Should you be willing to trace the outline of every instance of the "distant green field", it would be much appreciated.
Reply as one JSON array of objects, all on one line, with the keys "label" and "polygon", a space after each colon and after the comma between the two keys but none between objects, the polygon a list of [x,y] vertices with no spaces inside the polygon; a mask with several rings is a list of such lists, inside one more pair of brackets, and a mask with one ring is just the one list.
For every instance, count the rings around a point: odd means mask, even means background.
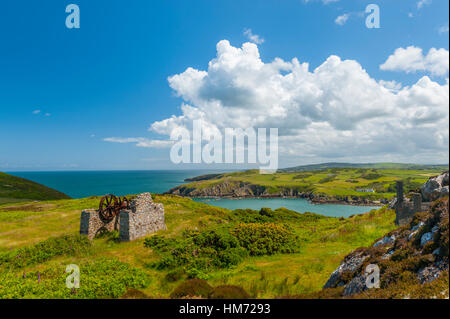
[{"label": "distant green field", "polygon": [[190,189],[203,189],[213,187],[222,183],[231,182],[238,182],[247,183],[264,187],[268,193],[276,194],[286,189],[293,189],[302,192],[310,192],[316,195],[320,194],[336,198],[354,197],[365,198],[373,200],[390,199],[395,195],[395,183],[398,179],[404,181],[405,192],[419,188],[430,177],[441,173],[444,169],[440,168],[436,169],[390,169],[346,168],[327,168],[327,169],[293,172],[279,172],[275,174],[259,174],[259,170],[251,170],[242,172],[228,173],[217,175],[212,178],[206,175],[203,179],[194,181],[183,186]]},{"label": "distant green field", "polygon": [[281,169],[278,171],[283,172],[290,172],[305,171],[320,170],[332,168],[355,168],[378,169],[399,169],[422,170],[448,170],[449,165],[438,165],[440,164],[432,165],[416,164],[394,163],[385,162],[379,163],[336,163],[333,162],[329,163],[315,164],[309,165],[305,165],[287,168]]},{"label": "distant green field", "polygon": [[4,204],[36,200],[41,201],[46,200],[69,199],[70,197],[60,192],[45,186],[25,179],[0,172],[0,205]]}]

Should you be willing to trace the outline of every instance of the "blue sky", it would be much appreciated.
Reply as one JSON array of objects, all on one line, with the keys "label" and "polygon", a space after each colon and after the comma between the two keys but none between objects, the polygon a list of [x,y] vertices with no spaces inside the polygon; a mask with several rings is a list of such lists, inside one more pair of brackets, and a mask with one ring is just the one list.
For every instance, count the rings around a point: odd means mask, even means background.
[{"label": "blue sky", "polygon": [[[137,1],[72,0],[81,8],[81,29],[67,29],[65,7],[72,2],[59,0],[33,1],[17,1],[2,2],[0,25],[0,170],[141,169],[162,169],[176,167],[169,161],[169,148],[139,147],[134,143],[108,143],[105,138],[144,138],[150,140],[167,140],[161,129],[148,130],[153,123],[182,115],[181,104],[204,103],[195,98],[191,100],[169,85],[168,77],[182,73],[189,67],[199,70],[208,70],[208,63],[217,56],[216,45],[222,40],[228,40],[232,47],[239,48],[249,40],[247,29],[265,41],[257,44],[261,60],[268,64],[278,57],[288,62],[294,58],[309,63],[310,73],[333,55],[358,62],[375,81],[395,81],[405,87],[412,86],[425,76],[442,87],[446,85],[449,73],[437,75],[428,69],[412,68],[395,65],[383,70],[379,67],[399,48],[415,47],[423,50],[424,56],[432,48],[449,50],[448,20],[449,2],[444,0],[363,1],[359,0],[321,1],[286,0],[282,1],[214,1],[206,0],[184,1],[167,0]],[[306,131],[295,133],[296,152],[281,154],[280,166],[329,161],[376,161],[387,160],[444,163],[448,160],[448,126],[448,95],[443,95],[432,114],[447,119],[447,124],[436,121],[418,125],[424,139],[441,139],[434,149],[425,142],[405,141],[409,148],[396,153],[394,145],[379,147],[382,135],[366,142],[373,147],[373,152],[362,153],[363,145],[351,151],[362,156],[344,156],[337,150],[318,150],[305,143]],[[344,148],[352,131],[347,128],[343,131],[333,120],[315,118],[306,123],[304,128],[329,122],[333,129],[328,134],[342,138],[333,143]],[[381,16],[381,29],[366,29],[364,9],[368,3],[379,4]],[[411,123],[417,123],[429,105],[423,101]],[[344,14],[348,18],[342,26],[335,21]],[[416,157],[407,152],[426,152],[428,156]],[[371,132],[354,131],[355,136]],[[294,136],[287,133],[286,141]],[[409,135],[406,127],[402,134]]]}]

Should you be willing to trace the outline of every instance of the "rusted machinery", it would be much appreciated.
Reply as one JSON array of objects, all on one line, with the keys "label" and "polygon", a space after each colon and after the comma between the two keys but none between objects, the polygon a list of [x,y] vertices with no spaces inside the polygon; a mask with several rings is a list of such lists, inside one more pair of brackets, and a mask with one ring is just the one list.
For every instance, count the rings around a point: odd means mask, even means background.
[{"label": "rusted machinery", "polygon": [[129,208],[129,200],[125,197],[117,197],[113,194],[109,194],[102,197],[100,201],[99,208],[99,214],[101,218],[105,221],[111,221],[115,217],[119,215],[121,210]]}]

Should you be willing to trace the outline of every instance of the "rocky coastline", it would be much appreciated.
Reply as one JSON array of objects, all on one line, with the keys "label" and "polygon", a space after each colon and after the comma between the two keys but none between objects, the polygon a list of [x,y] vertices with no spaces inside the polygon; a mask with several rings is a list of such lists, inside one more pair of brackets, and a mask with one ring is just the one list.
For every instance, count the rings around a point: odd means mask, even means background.
[{"label": "rocky coastline", "polygon": [[278,192],[274,193],[270,192],[263,186],[242,182],[226,181],[212,186],[201,188],[190,187],[187,185],[181,185],[171,189],[165,193],[179,196],[193,198],[229,199],[275,199],[284,198],[288,199],[301,198],[306,199],[312,204],[334,204],[360,206],[382,206],[389,203],[388,199],[374,200],[370,200],[364,197],[352,196],[347,196],[342,198],[329,196],[324,194],[315,194],[310,191],[303,192],[297,189],[289,188],[285,188]]}]

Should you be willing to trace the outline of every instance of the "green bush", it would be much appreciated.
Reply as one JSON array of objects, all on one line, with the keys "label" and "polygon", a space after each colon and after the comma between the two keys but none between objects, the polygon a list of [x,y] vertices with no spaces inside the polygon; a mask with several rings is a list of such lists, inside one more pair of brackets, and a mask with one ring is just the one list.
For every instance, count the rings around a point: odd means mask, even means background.
[{"label": "green bush", "polygon": [[208,296],[209,299],[249,299],[251,298],[249,294],[241,287],[232,285],[222,285],[212,289]]},{"label": "green bush", "polygon": [[210,230],[212,231],[206,231],[192,237],[195,244],[201,247],[210,247],[216,250],[224,250],[230,248],[235,248],[239,246],[238,240],[233,236],[229,234],[223,233],[219,233],[216,231]]},{"label": "green bush", "polygon": [[270,217],[274,217],[274,214],[270,208],[266,208],[264,207],[260,209],[259,214],[259,215],[264,216]]},{"label": "green bush", "polygon": [[50,238],[35,245],[6,252],[0,254],[0,266],[15,268],[22,268],[26,266],[36,265],[57,256],[66,255],[82,254],[87,252],[91,246],[89,239],[85,236],[77,235],[66,235],[58,237]]},{"label": "green bush", "polygon": [[262,224],[255,223],[251,224],[238,224],[233,231],[233,233],[237,238],[242,246],[248,250],[250,255],[269,255],[277,253],[291,253],[298,250],[298,237],[290,230],[285,226],[272,223]]},{"label": "green bush", "polygon": [[176,269],[178,270],[170,271],[170,272],[166,274],[165,279],[169,282],[174,282],[178,281],[184,277],[185,273],[182,269]]},{"label": "green bush", "polygon": [[218,258],[219,256],[220,264],[221,268],[228,268],[232,266],[237,265],[245,258],[247,257],[249,253],[248,252],[245,248],[241,247],[235,247],[237,248],[232,248],[219,252]]},{"label": "green bush", "polygon": [[80,271],[80,285],[79,289],[70,289],[66,287],[66,279],[69,273],[65,273],[65,267],[54,267],[38,271],[18,273],[13,271],[4,271],[0,272],[0,299],[26,299],[30,298],[53,299],[74,299],[118,298],[126,293],[129,288],[139,289],[147,287],[150,281],[148,276],[140,269],[133,268],[126,264],[113,259],[100,259],[97,261],[84,263],[79,265]]},{"label": "green bush", "polygon": [[228,233],[226,229],[221,230],[211,230],[202,232],[194,231],[185,231],[182,239],[165,238],[156,236],[146,239],[144,245],[156,250],[160,255],[160,260],[151,265],[155,268],[160,270],[165,269],[173,269],[179,267],[183,267],[190,278],[195,278],[199,272],[202,272],[208,269],[219,268],[227,268],[239,264],[248,254],[244,248],[240,247],[239,242],[236,237]]},{"label": "green bush", "polygon": [[273,222],[275,219],[273,214],[272,212],[270,217],[268,213],[267,213],[269,209],[263,209],[259,212],[254,210],[248,209],[237,209],[232,212],[233,218],[240,222],[247,223],[264,223]]},{"label": "green bush", "polygon": [[152,248],[158,250],[165,250],[172,246],[172,245],[176,244],[176,240],[171,238],[165,238],[161,236],[155,235],[144,240],[144,246],[148,248]]},{"label": "green bush", "polygon": [[207,298],[212,288],[205,280],[199,279],[191,279],[182,283],[174,289],[170,295],[170,298],[175,299],[179,299],[189,297],[200,297]]}]

